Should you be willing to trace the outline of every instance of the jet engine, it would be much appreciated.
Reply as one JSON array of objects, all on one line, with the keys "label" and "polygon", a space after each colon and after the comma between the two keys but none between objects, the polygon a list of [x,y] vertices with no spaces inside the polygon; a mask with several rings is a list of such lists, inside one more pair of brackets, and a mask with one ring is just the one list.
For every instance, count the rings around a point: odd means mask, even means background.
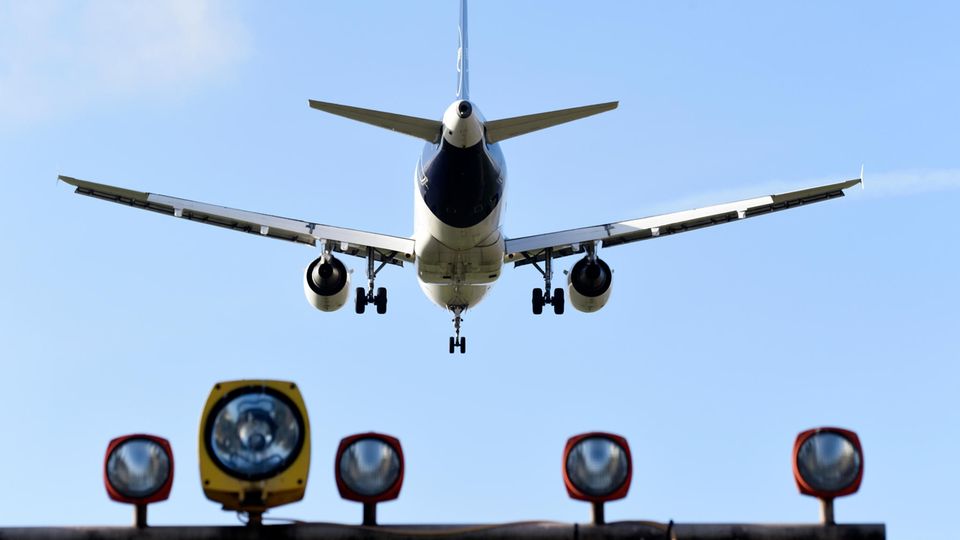
[{"label": "jet engine", "polygon": [[598,258],[592,260],[588,257],[584,257],[576,263],[568,273],[567,286],[569,299],[574,308],[582,312],[595,312],[602,308],[607,302],[610,295],[612,283],[612,271],[604,261]]},{"label": "jet engine", "polygon": [[329,312],[340,309],[347,301],[350,288],[350,273],[342,262],[331,254],[325,254],[312,262],[307,266],[304,276],[304,291],[308,300],[313,306],[322,311]]}]

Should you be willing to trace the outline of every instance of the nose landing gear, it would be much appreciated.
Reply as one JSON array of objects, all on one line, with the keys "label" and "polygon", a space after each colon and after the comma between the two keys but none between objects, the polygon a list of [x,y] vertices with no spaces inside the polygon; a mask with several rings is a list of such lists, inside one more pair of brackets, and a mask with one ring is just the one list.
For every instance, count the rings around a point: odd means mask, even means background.
[{"label": "nose landing gear", "polygon": [[463,306],[455,306],[450,308],[454,314],[453,322],[456,335],[449,338],[449,353],[453,354],[455,350],[459,348],[461,354],[465,353],[466,347],[466,338],[460,336],[460,330],[462,319]]}]

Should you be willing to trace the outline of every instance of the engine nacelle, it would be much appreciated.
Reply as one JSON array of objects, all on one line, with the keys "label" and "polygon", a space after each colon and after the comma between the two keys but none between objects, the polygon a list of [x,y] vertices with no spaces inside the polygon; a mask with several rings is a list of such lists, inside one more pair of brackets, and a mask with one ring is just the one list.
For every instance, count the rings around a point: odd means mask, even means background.
[{"label": "engine nacelle", "polygon": [[329,312],[340,309],[347,301],[350,289],[350,273],[341,261],[329,254],[325,254],[312,262],[307,266],[304,276],[304,291],[308,300],[313,306],[322,311]]},{"label": "engine nacelle", "polygon": [[567,285],[569,299],[574,308],[582,312],[594,312],[600,310],[608,301],[612,287],[612,271],[606,263],[598,258],[591,262],[588,257],[584,257],[575,264],[568,274]]}]

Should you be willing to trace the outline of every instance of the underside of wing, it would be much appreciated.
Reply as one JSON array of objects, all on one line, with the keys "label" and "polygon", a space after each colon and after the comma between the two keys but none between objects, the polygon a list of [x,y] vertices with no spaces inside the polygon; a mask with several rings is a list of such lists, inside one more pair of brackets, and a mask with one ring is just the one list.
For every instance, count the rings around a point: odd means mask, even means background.
[{"label": "underside of wing", "polygon": [[584,252],[588,245],[599,242],[604,248],[673,234],[734,221],[844,196],[844,191],[860,183],[861,179],[857,179],[785,193],[765,196],[690,210],[600,225],[506,240],[505,262],[512,262],[517,266],[543,261],[547,257],[556,258]]},{"label": "underside of wing", "polygon": [[123,188],[81,180],[66,176],[59,176],[60,180],[76,187],[75,193],[194,221],[256,235],[315,246],[321,241],[330,250],[349,255],[366,257],[370,248],[376,260],[402,266],[404,262],[414,262],[414,243],[412,239],[331,226],[305,221],[241,210],[156,194],[131,190]]}]

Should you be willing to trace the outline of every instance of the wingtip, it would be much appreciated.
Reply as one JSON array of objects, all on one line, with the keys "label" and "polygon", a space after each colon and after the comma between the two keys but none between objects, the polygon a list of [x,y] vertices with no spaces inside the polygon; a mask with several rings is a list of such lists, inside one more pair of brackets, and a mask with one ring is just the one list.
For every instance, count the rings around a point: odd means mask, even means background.
[{"label": "wingtip", "polygon": [[863,190],[865,190],[864,169],[864,166],[865,165],[861,164],[860,174],[859,178],[862,191]]}]

